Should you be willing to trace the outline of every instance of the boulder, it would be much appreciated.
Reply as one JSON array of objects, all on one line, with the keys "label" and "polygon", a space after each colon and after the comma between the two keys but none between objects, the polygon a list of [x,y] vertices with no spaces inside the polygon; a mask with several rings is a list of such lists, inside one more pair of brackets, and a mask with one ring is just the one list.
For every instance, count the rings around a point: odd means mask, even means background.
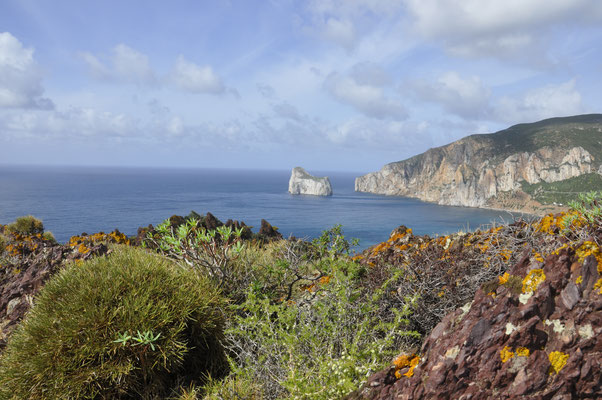
[{"label": "boulder", "polygon": [[289,193],[296,195],[301,194],[307,195],[326,196],[332,195],[332,189],[330,181],[328,177],[315,177],[311,175],[301,167],[293,168],[289,182]]}]

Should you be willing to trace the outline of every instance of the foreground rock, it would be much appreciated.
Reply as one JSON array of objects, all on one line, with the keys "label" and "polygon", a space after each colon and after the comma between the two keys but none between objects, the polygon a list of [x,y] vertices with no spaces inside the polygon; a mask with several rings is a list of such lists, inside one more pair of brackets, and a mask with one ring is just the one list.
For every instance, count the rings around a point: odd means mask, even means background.
[{"label": "foreground rock", "polygon": [[560,399],[596,399],[602,396],[602,249],[595,244],[602,239],[602,235],[573,243],[558,243],[558,248],[543,260],[538,260],[531,255],[531,249],[525,249],[522,259],[503,276],[478,290],[472,302],[445,317],[427,336],[417,357],[407,356],[407,360],[417,360],[414,364],[394,362],[397,366],[380,372],[370,377],[364,387],[345,398],[350,399],[508,399],[513,398]]},{"label": "foreground rock", "polygon": [[[79,236],[68,244],[62,245],[45,238],[40,234],[30,235],[22,235],[5,232],[0,224],[0,230],[10,241],[5,250],[0,248],[0,261],[1,265],[0,276],[0,350],[4,348],[7,339],[31,307],[35,297],[46,281],[63,267],[66,262],[77,262],[108,253],[108,247],[102,243],[97,243],[87,237]],[[118,235],[118,230],[108,235],[102,234],[106,243],[109,239],[109,235]]]},{"label": "foreground rock", "polygon": [[289,193],[296,195],[301,194],[307,195],[326,196],[332,195],[332,189],[330,181],[328,177],[315,177],[311,175],[301,167],[293,168],[289,182]]},{"label": "foreground rock", "polygon": [[[551,119],[531,124],[520,124],[494,134],[472,135],[445,146],[431,149],[424,153],[403,161],[387,164],[381,170],[356,178],[355,191],[412,197],[438,204],[477,207],[506,207],[541,214],[552,211],[550,207],[539,210],[531,205],[525,208],[531,197],[521,191],[525,185],[558,182],[588,174],[598,174],[602,167],[601,148],[591,137],[600,137],[602,130],[602,114],[594,114],[572,117]],[[510,206],[496,199],[508,195],[516,200]],[[521,192],[523,197],[514,195]]]}]

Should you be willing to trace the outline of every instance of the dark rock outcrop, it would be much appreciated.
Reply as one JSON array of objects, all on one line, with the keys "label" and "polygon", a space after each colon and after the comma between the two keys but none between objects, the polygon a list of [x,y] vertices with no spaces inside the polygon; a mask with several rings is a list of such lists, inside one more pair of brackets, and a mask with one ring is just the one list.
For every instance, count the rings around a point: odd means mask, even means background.
[{"label": "dark rock outcrop", "polygon": [[61,245],[45,238],[40,234],[28,235],[8,234],[9,243],[4,252],[0,277],[0,349],[4,348],[8,337],[23,318],[32,305],[35,296],[49,278],[55,274],[68,261],[86,260],[108,252],[107,246],[103,243],[77,242],[73,241],[65,245]]},{"label": "dark rock outcrop", "polygon": [[[370,377],[361,389],[347,396],[346,399],[511,399],[526,398],[549,399],[596,399],[602,397],[602,264],[602,253],[595,243],[599,239],[582,242],[573,247],[563,245],[542,262],[525,257],[511,268],[492,292],[477,291],[472,302],[448,315],[433,329],[423,342],[420,361],[409,378],[403,375],[408,369],[401,370],[396,378],[396,368],[384,370]],[[513,277],[522,279],[522,290],[502,284]]]}]

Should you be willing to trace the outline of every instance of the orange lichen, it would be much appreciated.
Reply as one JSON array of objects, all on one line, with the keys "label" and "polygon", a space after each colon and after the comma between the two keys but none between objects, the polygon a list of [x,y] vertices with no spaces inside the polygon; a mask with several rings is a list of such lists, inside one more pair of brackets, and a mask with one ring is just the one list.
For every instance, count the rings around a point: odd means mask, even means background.
[{"label": "orange lichen", "polygon": [[78,252],[82,254],[85,254],[89,252],[90,250],[85,244],[81,243],[78,247]]},{"label": "orange lichen", "polygon": [[319,283],[323,285],[326,284],[328,284],[330,282],[331,278],[330,276],[324,276],[319,279]]},{"label": "orange lichen", "polygon": [[598,290],[599,288],[599,294],[602,294],[602,278],[601,278],[599,279],[598,279],[594,286],[594,289]]},{"label": "orange lichen", "polygon": [[591,241],[585,241],[576,251],[576,255],[578,256],[579,262],[583,263],[588,256],[592,255],[596,258],[598,266],[598,272],[602,275],[602,253],[599,248],[597,244]]},{"label": "orange lichen", "polygon": [[555,373],[558,374],[562,368],[566,365],[569,355],[558,351],[554,351],[549,354],[549,358],[550,364],[549,374]]},{"label": "orange lichen", "polygon": [[556,216],[552,215],[554,214],[549,214],[543,217],[539,222],[535,223],[535,229],[540,232],[545,233],[552,235],[556,234],[563,226],[563,222],[565,214],[562,213]]},{"label": "orange lichen", "polygon": [[503,275],[498,277],[499,283],[500,285],[504,285],[508,280],[510,276],[506,271]]},{"label": "orange lichen", "polygon": [[534,259],[540,262],[544,262],[544,258],[542,257],[540,253],[539,253],[534,250],[532,250]]},{"label": "orange lichen", "polygon": [[514,357],[515,353],[510,350],[512,349],[508,346],[506,346],[500,351],[500,355],[502,363],[504,363]]},{"label": "orange lichen", "polygon": [[523,282],[522,293],[533,293],[541,283],[545,281],[546,277],[543,269],[535,269],[530,271],[528,275],[524,278]]},{"label": "orange lichen", "polygon": [[528,357],[530,354],[530,352],[528,348],[524,347],[518,347],[516,350],[516,355],[519,356],[524,357]]},{"label": "orange lichen", "polygon": [[[420,363],[420,357],[413,353],[409,355],[405,354],[397,357],[393,360],[393,364],[395,368],[395,376],[398,380],[403,376],[412,377],[414,372],[415,367]],[[400,370],[409,366],[409,370],[405,373],[402,374]]]}]

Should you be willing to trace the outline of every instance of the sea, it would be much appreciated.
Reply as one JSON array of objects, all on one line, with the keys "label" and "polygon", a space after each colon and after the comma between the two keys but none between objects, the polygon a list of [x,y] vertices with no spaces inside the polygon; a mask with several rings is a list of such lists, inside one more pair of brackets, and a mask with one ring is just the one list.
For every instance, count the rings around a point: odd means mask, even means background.
[{"label": "sea", "polygon": [[504,211],[435,205],[414,199],[354,192],[354,179],[363,173],[311,171],[315,176],[330,176],[334,194],[328,197],[292,195],[287,192],[290,171],[279,171],[236,169],[173,169],[161,168],[0,166],[0,224],[7,224],[24,215],[33,215],[43,221],[45,229],[52,232],[59,242],[64,243],[73,235],[118,229],[128,235],[135,235],[138,227],[157,224],[173,215],[187,215],[193,210],[200,214],[211,213],[224,222],[228,219],[243,221],[257,232],[262,218],[276,226],[285,237],[293,236],[308,239],[318,237],[322,231],[338,224],[342,225],[346,237],[359,239],[358,251],[387,239],[391,231],[402,224],[411,228],[415,234],[442,235],[460,231],[471,231],[483,226],[511,221],[517,216]]}]

